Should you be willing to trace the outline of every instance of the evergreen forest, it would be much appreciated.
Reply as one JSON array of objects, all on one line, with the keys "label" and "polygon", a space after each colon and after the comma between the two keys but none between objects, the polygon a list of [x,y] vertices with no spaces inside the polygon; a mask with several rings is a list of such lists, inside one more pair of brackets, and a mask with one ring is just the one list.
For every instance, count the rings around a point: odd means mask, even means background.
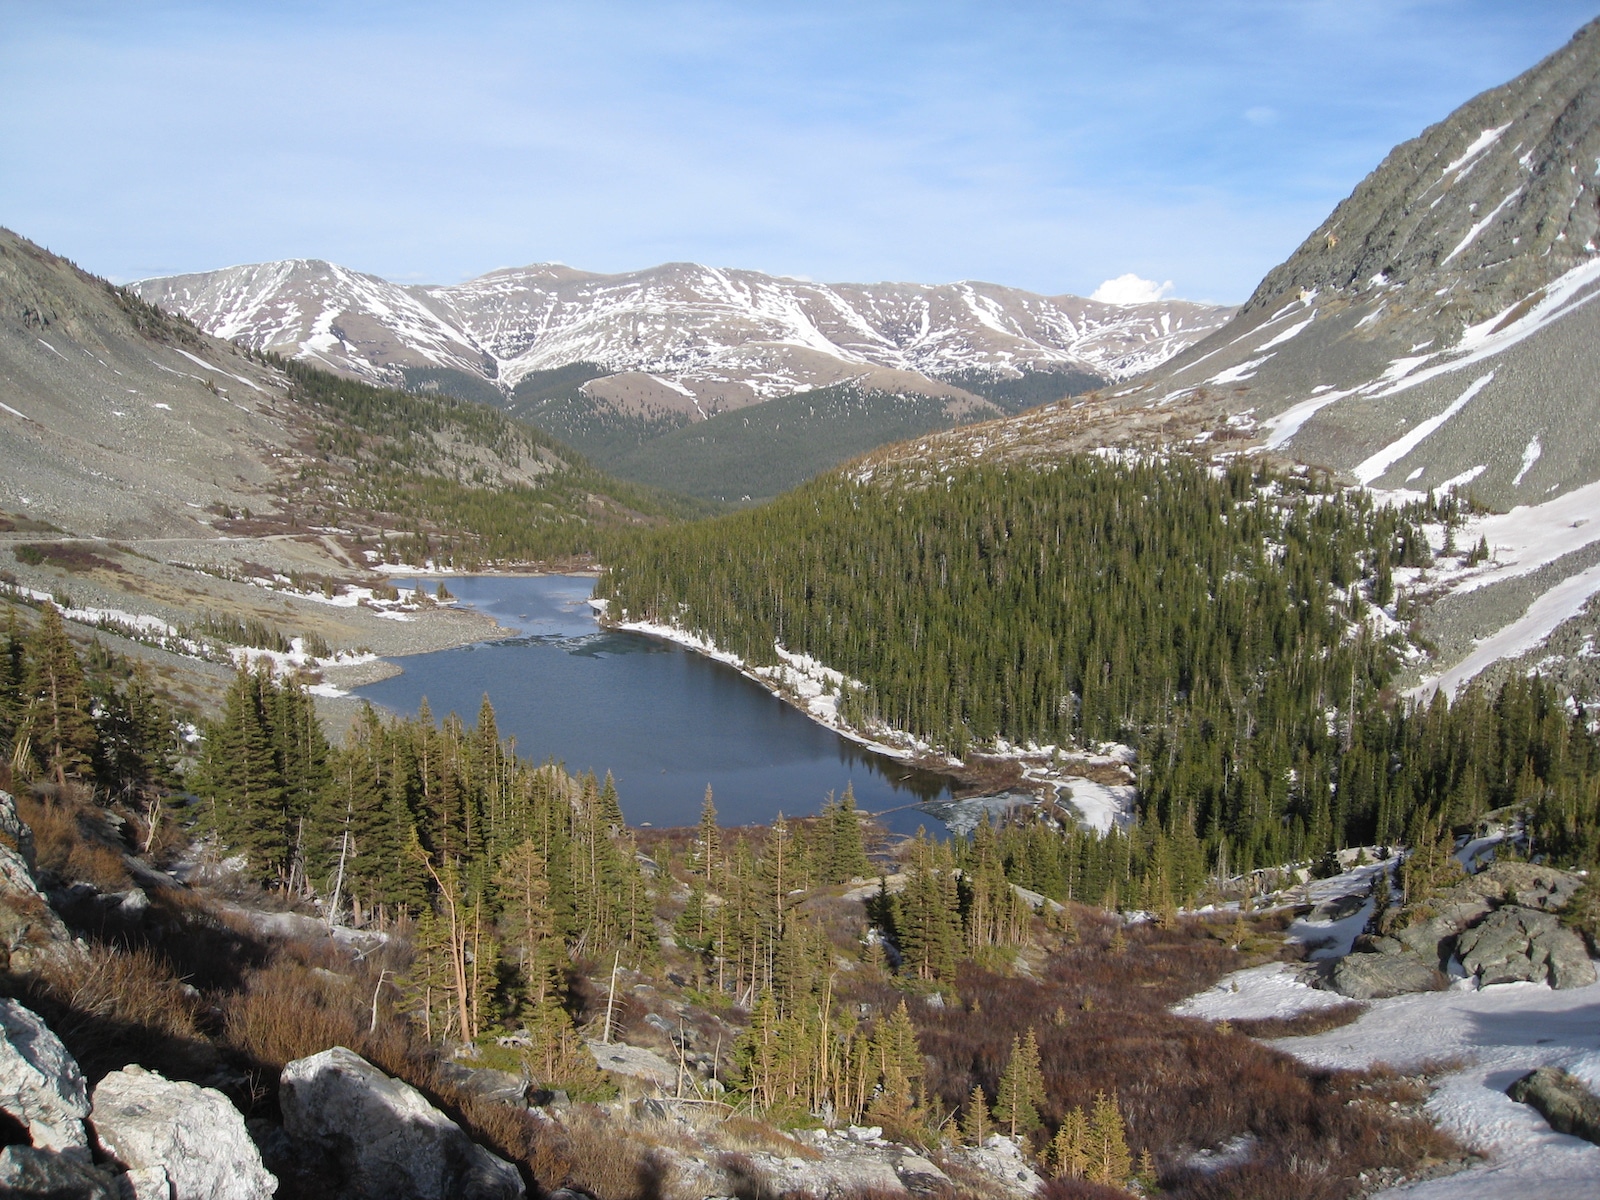
[{"label": "evergreen forest", "polygon": [[[1410,646],[1394,573],[1434,560],[1424,524],[1455,526],[1463,512],[1454,499],[1392,508],[1304,473],[1282,474],[1238,459],[1222,471],[1193,460],[1087,455],[1031,468],[874,466],[821,478],[760,509],[643,535],[618,546],[598,587],[618,619],[669,623],[709,639],[755,666],[776,663],[778,649],[808,654],[845,675],[839,713],[856,728],[904,730],[957,757],[1010,744],[1069,748],[1121,741],[1138,750],[1140,806],[1135,827],[1103,837],[1006,831],[1012,877],[1050,895],[1156,906],[1195,897],[1208,872],[1320,861],[1344,846],[1414,844],[1420,827],[1465,826],[1510,803],[1530,806],[1565,860],[1592,862],[1597,808],[1595,742],[1584,721],[1539,681],[1513,681],[1493,698],[1476,689],[1413,713],[1388,687]],[[1101,877],[1100,858],[1122,866]]]}]

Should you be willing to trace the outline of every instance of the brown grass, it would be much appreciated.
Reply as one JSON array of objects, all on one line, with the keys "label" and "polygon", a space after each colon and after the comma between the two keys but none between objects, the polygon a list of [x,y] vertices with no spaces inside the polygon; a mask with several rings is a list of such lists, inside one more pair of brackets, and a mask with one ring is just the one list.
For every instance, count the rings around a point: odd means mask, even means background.
[{"label": "brown grass", "polygon": [[200,1000],[158,955],[146,949],[126,950],[115,946],[93,945],[83,955],[65,957],[51,964],[42,974],[25,979],[13,977],[0,982],[0,989],[18,997],[45,1018],[80,1065],[91,1084],[109,1072],[135,1062],[179,1078],[214,1068],[216,1056],[203,1033]]},{"label": "brown grass", "polygon": [[123,852],[105,829],[103,812],[73,794],[63,793],[48,800],[26,794],[16,797],[18,812],[34,833],[37,868],[64,882],[87,881],[103,892],[125,891],[133,884],[124,863]]}]

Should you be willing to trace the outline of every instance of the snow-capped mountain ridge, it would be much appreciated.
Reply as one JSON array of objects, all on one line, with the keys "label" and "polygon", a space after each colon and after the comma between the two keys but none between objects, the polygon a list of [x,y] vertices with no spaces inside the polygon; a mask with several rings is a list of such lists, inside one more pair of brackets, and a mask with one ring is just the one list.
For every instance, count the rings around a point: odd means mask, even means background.
[{"label": "snow-capped mountain ridge", "polygon": [[553,263],[501,269],[456,286],[403,286],[319,260],[301,259],[140,281],[132,287],[146,299],[182,313],[207,330],[257,348],[297,354],[371,380],[393,380],[406,368],[448,368],[483,377],[508,391],[530,373],[591,361],[613,372],[639,372],[686,390],[710,409],[737,407],[791,392],[849,381],[894,389],[917,388],[902,372],[932,380],[962,372],[1059,371],[1121,380],[1165,361],[1221,324],[1232,310],[1180,301],[1118,306],[1070,296],[1047,297],[986,283],[828,285],[745,270],[676,263],[619,275],[600,275]]}]

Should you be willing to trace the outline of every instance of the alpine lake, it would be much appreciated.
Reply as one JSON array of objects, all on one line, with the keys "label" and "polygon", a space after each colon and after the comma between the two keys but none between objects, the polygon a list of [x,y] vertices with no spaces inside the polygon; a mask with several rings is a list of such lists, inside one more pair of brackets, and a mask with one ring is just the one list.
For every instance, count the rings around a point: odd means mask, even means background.
[{"label": "alpine lake", "polygon": [[[595,580],[585,576],[466,576],[445,581],[458,602],[493,617],[514,636],[395,660],[402,673],[358,689],[354,694],[395,712],[414,716],[425,698],[436,718],[455,711],[466,723],[475,721],[485,694],[493,705],[499,731],[525,760],[560,762],[573,774],[611,772],[629,824],[663,827],[695,824],[709,784],[721,825],[765,824],[778,816],[808,816],[850,786],[859,809],[875,814],[888,832],[907,836],[922,827],[937,837],[947,832],[936,814],[952,793],[953,779],[873,752],[818,723],[731,667],[648,635],[602,629],[589,602]],[[435,588],[436,581],[401,580],[397,586]]]}]

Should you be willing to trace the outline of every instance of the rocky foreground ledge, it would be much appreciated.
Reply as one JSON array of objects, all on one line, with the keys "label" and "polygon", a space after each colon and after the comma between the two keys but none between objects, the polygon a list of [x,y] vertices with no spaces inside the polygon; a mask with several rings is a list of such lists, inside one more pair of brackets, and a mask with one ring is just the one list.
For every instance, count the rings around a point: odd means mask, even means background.
[{"label": "rocky foreground ledge", "polygon": [[[264,1200],[279,1191],[241,1114],[220,1091],[172,1080],[136,1065],[106,1075],[89,1093],[80,1067],[38,1015],[14,1000],[0,999],[0,1109],[25,1129],[33,1144],[7,1146],[0,1154],[0,1194],[15,1197],[81,1197],[85,1200]],[[347,1048],[337,1047],[286,1065],[280,1079],[283,1126],[276,1134],[295,1159],[323,1159],[343,1182],[343,1194],[353,1200],[518,1200],[526,1191],[516,1168],[477,1144],[411,1086],[389,1076]]]}]

